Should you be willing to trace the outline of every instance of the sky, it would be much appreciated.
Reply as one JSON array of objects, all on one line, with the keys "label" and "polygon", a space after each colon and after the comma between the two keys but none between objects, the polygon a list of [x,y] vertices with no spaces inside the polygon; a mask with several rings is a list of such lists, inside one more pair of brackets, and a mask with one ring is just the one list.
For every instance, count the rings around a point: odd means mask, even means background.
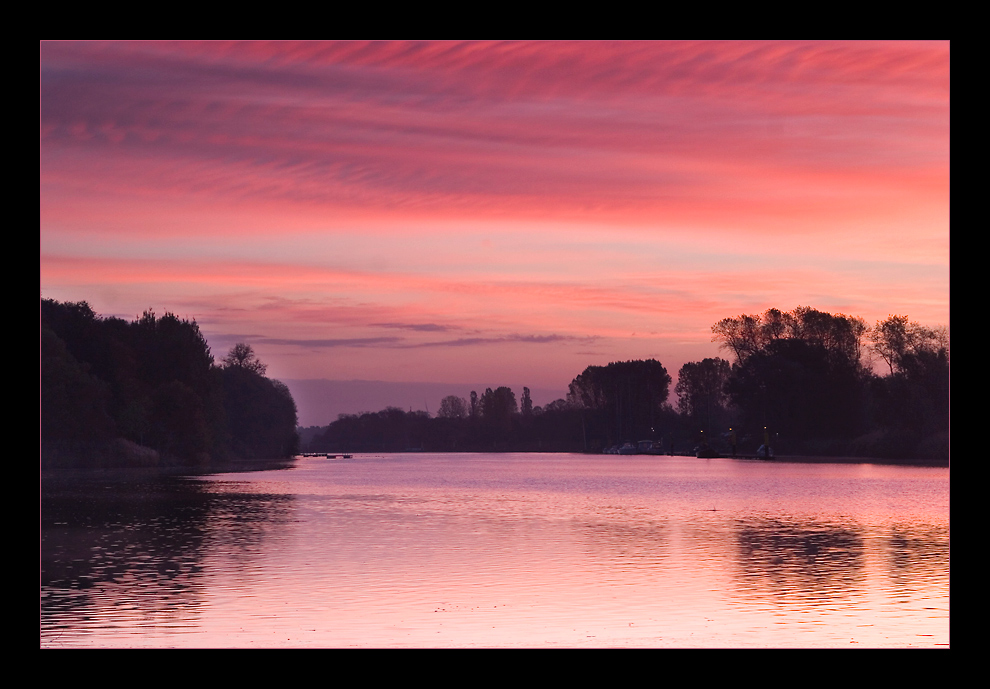
[{"label": "sky", "polygon": [[928,325],[949,325],[949,42],[151,42],[42,42],[40,46],[40,289],[42,298],[88,302],[98,314],[133,319],[147,309],[196,320],[218,359],[236,342],[251,343],[273,378],[493,384],[561,390],[587,366],[654,357],[674,376],[684,363],[729,354],[712,341],[711,326],[724,317],[804,306],[862,317],[870,324],[896,313]]}]

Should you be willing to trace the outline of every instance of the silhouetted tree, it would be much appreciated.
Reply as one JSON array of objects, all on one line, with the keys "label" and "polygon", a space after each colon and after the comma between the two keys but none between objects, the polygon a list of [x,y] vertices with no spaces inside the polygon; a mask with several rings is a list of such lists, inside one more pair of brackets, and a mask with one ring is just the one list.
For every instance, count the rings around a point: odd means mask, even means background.
[{"label": "silhouetted tree", "polygon": [[134,322],[96,316],[86,302],[64,303],[41,299],[41,425],[43,450],[53,443],[84,443],[77,456],[96,457],[96,447],[118,436],[159,451],[166,460],[196,463],[228,456],[279,457],[295,450],[296,409],[287,387],[260,374],[266,370],[247,345],[234,348],[223,369],[218,369],[196,322],[181,319],[170,313],[158,318],[150,309]]},{"label": "silhouetted tree", "polygon": [[604,439],[607,444],[652,437],[655,432],[657,419],[668,396],[671,379],[665,368],[655,359],[621,362],[613,362],[605,366],[590,366],[570,383],[568,399],[572,404],[589,411],[587,423],[593,424],[592,435]]},{"label": "silhouetted tree", "polygon": [[441,401],[438,413],[438,418],[453,418],[460,419],[465,418],[468,414],[468,409],[466,401],[464,399],[454,395],[445,396]]},{"label": "silhouetted tree", "polygon": [[521,400],[521,412],[523,416],[531,416],[533,413],[533,406],[529,387],[523,387],[523,394]]},{"label": "silhouetted tree", "polygon": [[758,352],[765,351],[775,342],[783,339],[800,340],[819,345],[830,355],[859,363],[862,341],[868,329],[863,319],[839,314],[834,315],[808,307],[799,306],[792,311],[785,313],[773,308],[760,315],[742,315],[738,317],[724,319],[712,326],[713,340],[732,351],[738,364],[742,364],[750,356]]},{"label": "silhouetted tree", "polygon": [[142,380],[154,387],[174,381],[179,381],[187,385],[198,394],[203,395],[210,385],[210,371],[214,362],[210,349],[195,321],[183,320],[168,312],[159,319],[151,310],[145,312],[139,320],[134,323],[132,343],[139,363],[139,369]]},{"label": "silhouetted tree", "polygon": [[559,399],[550,402],[542,408],[544,413],[561,412],[577,408],[574,403],[562,398],[557,398]]},{"label": "silhouetted tree", "polygon": [[[868,329],[862,319],[841,314],[834,315],[805,306],[786,313],[771,309],[761,315],[724,319],[713,326],[713,338],[736,355],[727,389],[743,417],[743,425],[756,437],[764,424],[770,426],[792,450],[843,452],[887,457],[948,456],[949,365],[947,332],[944,327],[931,328],[909,321],[907,316],[891,316]],[[880,379],[865,365],[862,343],[887,364],[890,374]]]},{"label": "silhouetted tree", "polygon": [[87,366],[78,362],[71,354],[63,341],[44,322],[41,327],[40,346],[40,427],[42,439],[61,442],[71,441],[92,442],[106,441],[114,437],[115,425],[108,412],[111,397],[109,386],[88,371]]},{"label": "silhouetted tree", "polygon": [[293,456],[298,450],[298,438],[296,433],[297,417],[296,407],[288,388],[279,381],[268,379],[247,367],[227,366],[222,370],[223,394],[226,420],[229,431],[231,452],[235,457],[247,459],[271,459]]},{"label": "silhouetted tree", "polygon": [[150,415],[151,421],[146,443],[158,451],[164,456],[173,456],[187,463],[205,463],[209,461],[210,436],[202,399],[187,384],[174,380],[156,388],[152,396]]},{"label": "silhouetted tree", "polygon": [[517,413],[518,408],[514,393],[509,387],[501,386],[493,390],[488,387],[479,402],[482,421],[489,434],[490,439],[496,446],[500,444],[504,446],[512,427],[512,416]]},{"label": "silhouetted tree", "polygon": [[680,370],[675,391],[678,396],[680,411],[711,434],[715,422],[717,428],[722,425],[729,399],[724,387],[731,373],[731,366],[728,361],[718,358],[707,358],[699,362],[690,362],[683,365]]},{"label": "silhouetted tree", "polygon": [[925,348],[897,355],[895,372],[885,377],[872,379],[871,389],[875,423],[882,429],[882,434],[871,454],[880,456],[937,457],[948,459],[949,443],[950,372],[948,350],[943,346],[934,351]]},{"label": "silhouetted tree", "polygon": [[808,441],[832,438],[848,439],[865,430],[863,420],[861,370],[856,362],[830,356],[823,344],[797,339],[781,339],[734,366],[726,387],[733,402],[741,410],[744,425],[755,435],[766,425],[774,435],[779,434],[793,448],[801,449]]},{"label": "silhouetted tree", "polygon": [[267,370],[267,365],[263,364],[257,357],[252,347],[245,343],[237,343],[231,349],[223,361],[225,367],[239,367],[253,372],[259,375],[264,376]]},{"label": "silhouetted tree", "polygon": [[948,348],[948,336],[945,327],[930,328],[910,321],[906,315],[892,315],[883,321],[877,321],[876,326],[869,331],[870,350],[887,363],[891,374],[903,371],[905,358],[926,353],[935,354]]}]

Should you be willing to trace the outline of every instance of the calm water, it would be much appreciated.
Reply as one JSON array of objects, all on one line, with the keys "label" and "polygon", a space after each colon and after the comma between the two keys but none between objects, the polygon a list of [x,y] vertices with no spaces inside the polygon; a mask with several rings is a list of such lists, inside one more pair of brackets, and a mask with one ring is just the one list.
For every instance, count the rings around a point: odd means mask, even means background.
[{"label": "calm water", "polygon": [[41,525],[41,647],[949,647],[949,469],[871,465],[778,464],[726,459],[561,455],[412,454],[356,457],[350,460],[303,459],[285,470],[126,482],[95,479],[72,488],[42,484]]}]

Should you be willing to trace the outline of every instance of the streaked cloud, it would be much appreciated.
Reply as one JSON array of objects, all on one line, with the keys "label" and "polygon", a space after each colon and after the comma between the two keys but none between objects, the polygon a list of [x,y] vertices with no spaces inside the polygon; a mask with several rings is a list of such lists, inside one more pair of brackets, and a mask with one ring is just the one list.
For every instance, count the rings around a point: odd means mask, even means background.
[{"label": "streaked cloud", "polygon": [[248,332],[275,376],[467,380],[534,377],[533,384],[564,387],[593,351],[608,359],[656,356],[675,371],[684,361],[714,354],[709,325],[725,316],[804,304],[874,319],[901,312],[923,322],[949,322],[949,44],[944,42],[246,42],[44,42],[39,51],[41,294],[61,299],[88,299],[99,312],[133,316],[149,306],[194,318],[216,343]]},{"label": "streaked cloud", "polygon": [[577,337],[552,334],[548,335],[530,335],[511,334],[500,337],[485,337],[463,338],[451,340],[425,342],[407,345],[411,347],[459,347],[483,345],[529,344],[554,344],[564,342],[576,342],[587,343],[598,338],[593,337]]},{"label": "streaked cloud", "polygon": [[379,337],[375,338],[316,339],[258,338],[257,342],[272,345],[287,345],[311,348],[362,347],[394,346],[401,342],[401,338],[391,337]]},{"label": "streaked cloud", "polygon": [[433,323],[371,323],[370,325],[376,327],[410,330],[420,332],[446,332],[453,328]]}]

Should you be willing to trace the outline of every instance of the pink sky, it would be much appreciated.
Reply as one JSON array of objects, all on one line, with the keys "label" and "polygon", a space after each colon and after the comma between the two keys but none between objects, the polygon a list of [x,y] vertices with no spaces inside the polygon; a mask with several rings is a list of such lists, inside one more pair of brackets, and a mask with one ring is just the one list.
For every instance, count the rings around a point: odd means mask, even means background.
[{"label": "pink sky", "polygon": [[40,45],[40,279],[43,298],[88,301],[98,313],[133,318],[148,308],[196,319],[218,357],[239,340],[254,345],[273,377],[455,382],[482,381],[561,389],[588,365],[635,358],[657,357],[674,377],[682,363],[720,354],[709,328],[722,317],[806,305],[876,321],[894,312],[931,325],[949,323],[949,44],[945,42],[842,43],[666,42],[577,43],[53,43]]}]

